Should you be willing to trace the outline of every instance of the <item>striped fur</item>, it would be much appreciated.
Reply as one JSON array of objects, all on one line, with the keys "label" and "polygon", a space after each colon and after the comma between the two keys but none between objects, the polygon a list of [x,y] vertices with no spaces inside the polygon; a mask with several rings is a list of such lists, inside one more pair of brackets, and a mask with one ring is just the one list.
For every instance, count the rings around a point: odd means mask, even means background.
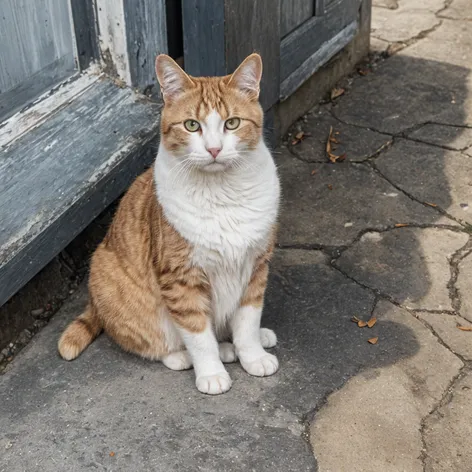
[{"label": "striped fur", "polygon": [[[278,367],[275,357],[265,352],[262,346],[275,345],[275,334],[269,330],[260,330],[260,319],[268,273],[268,264],[274,243],[279,194],[279,183],[273,160],[262,139],[263,115],[258,101],[259,85],[262,68],[259,56],[251,55],[233,75],[224,77],[196,78],[188,76],[168,56],[159,56],[156,67],[165,102],[161,122],[161,142],[155,165],[136,180],[121,201],[107,235],[94,254],[91,263],[89,285],[90,302],[87,310],[68,326],[59,341],[59,352],[66,361],[76,358],[103,330],[125,350],[153,360],[162,360],[167,367],[178,370],[194,366],[197,388],[204,393],[222,393],[230,388],[231,380],[222,363],[235,360],[238,354],[245,369],[254,375],[271,375]],[[190,132],[185,125],[186,120],[196,120],[200,125],[198,132]],[[226,128],[226,120],[237,117],[239,126],[235,129]],[[217,147],[221,151],[215,157],[208,150]],[[245,326],[250,328],[250,338],[244,339]],[[234,339],[234,345],[225,343],[218,348],[218,343]]]}]

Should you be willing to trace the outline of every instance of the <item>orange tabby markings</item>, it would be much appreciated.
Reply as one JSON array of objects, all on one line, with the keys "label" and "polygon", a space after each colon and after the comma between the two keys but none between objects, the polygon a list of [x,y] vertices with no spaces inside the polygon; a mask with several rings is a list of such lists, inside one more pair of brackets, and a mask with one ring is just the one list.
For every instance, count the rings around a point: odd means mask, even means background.
[{"label": "orange tabby markings", "polygon": [[[169,199],[158,197],[153,169],[149,169],[136,179],[122,199],[106,236],[93,255],[90,268],[89,289],[90,300],[86,311],[70,324],[60,338],[58,347],[63,359],[75,359],[103,330],[125,350],[150,359],[167,361],[171,368],[188,368],[194,360],[197,388],[204,393],[214,394],[226,392],[231,386],[231,379],[220,362],[217,340],[213,331],[212,304],[219,294],[214,295],[210,274],[194,258],[199,241],[187,236],[169,215]],[[234,74],[223,77],[198,78],[187,75],[169,56],[158,56],[156,70],[162,89],[165,104],[161,117],[161,146],[158,161],[164,154],[179,165],[193,150],[191,143],[216,115],[226,136],[242,145],[233,152],[247,156],[257,148],[257,157],[266,156],[274,174],[268,173],[271,192],[260,192],[270,202],[273,219],[267,219],[256,251],[249,236],[251,258],[242,255],[251,265],[246,272],[249,283],[245,282],[237,293],[236,310],[254,311],[254,320],[259,321],[268,275],[268,264],[275,243],[275,224],[278,201],[278,180],[271,156],[261,139],[263,126],[263,112],[258,100],[262,64],[259,55],[253,54],[247,58]],[[264,358],[247,361],[248,353],[244,359],[255,375],[270,375],[277,370],[278,364],[276,357],[266,353]],[[236,360],[235,344],[225,347],[224,361]],[[265,330],[263,343],[269,347],[275,345],[276,337],[272,331]],[[202,231],[210,218],[200,221],[198,213],[189,221]],[[250,204],[231,198],[232,206],[240,205],[245,212],[251,210]],[[259,325],[252,332],[257,338],[257,345],[261,344]],[[205,195],[211,194],[209,187],[201,187]],[[226,241],[224,235],[218,234],[216,240]],[[199,348],[202,352],[200,358],[194,354]],[[210,209],[215,206],[209,195]],[[182,185],[177,178],[172,184]],[[190,120],[193,126],[183,125]],[[239,229],[235,223],[234,234]],[[216,147],[206,146],[207,151]]]}]

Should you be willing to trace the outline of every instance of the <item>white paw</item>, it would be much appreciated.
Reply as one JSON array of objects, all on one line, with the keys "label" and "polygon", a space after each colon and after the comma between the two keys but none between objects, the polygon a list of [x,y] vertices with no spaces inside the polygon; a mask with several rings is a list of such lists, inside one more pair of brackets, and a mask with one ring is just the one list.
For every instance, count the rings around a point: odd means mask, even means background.
[{"label": "white paw", "polygon": [[219,352],[220,360],[224,363],[231,363],[236,362],[237,358],[234,346],[232,343],[226,342],[221,342],[223,343],[219,343]]},{"label": "white paw", "polygon": [[184,370],[192,368],[192,361],[188,352],[186,351],[179,351],[171,353],[162,359],[162,363],[167,367],[172,370]]},{"label": "white paw", "polygon": [[261,344],[263,348],[271,348],[275,346],[277,342],[277,337],[274,331],[270,329],[266,328],[261,328],[260,331],[260,336]]},{"label": "white paw", "polygon": [[206,394],[213,395],[221,394],[227,392],[231,388],[232,382],[227,372],[221,372],[214,375],[197,377],[196,382],[196,386],[199,391]]},{"label": "white paw", "polygon": [[277,358],[271,354],[267,353],[262,356],[252,361],[248,362],[240,360],[245,371],[251,375],[260,377],[269,376],[273,374],[277,371],[279,366]]}]

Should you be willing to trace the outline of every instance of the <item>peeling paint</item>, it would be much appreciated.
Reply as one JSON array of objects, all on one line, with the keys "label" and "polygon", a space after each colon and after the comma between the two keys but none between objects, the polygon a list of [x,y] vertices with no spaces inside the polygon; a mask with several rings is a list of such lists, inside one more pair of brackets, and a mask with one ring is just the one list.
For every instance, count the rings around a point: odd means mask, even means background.
[{"label": "peeling paint", "polygon": [[47,118],[52,116],[60,110],[66,105],[71,103],[80,96],[96,82],[100,76],[95,75],[95,71],[93,68],[91,73],[85,74],[78,79],[63,86],[57,88],[56,92],[51,95],[49,91],[36,100],[36,104],[24,111],[20,111],[4,122],[4,124],[0,129],[0,149],[5,150],[27,132],[35,128],[44,122]]}]

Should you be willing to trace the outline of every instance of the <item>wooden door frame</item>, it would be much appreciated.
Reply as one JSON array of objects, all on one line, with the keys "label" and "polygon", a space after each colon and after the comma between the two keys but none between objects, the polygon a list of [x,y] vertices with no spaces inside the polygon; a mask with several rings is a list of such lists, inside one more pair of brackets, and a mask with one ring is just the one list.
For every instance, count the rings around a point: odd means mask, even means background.
[{"label": "wooden door frame", "polygon": [[279,16],[280,4],[278,0],[184,0],[182,6],[184,45],[184,61],[186,72],[196,76],[225,75],[233,72],[242,60],[251,53],[258,52],[262,57],[265,71],[261,85],[261,103],[266,112],[279,100],[280,84],[280,31]]}]

